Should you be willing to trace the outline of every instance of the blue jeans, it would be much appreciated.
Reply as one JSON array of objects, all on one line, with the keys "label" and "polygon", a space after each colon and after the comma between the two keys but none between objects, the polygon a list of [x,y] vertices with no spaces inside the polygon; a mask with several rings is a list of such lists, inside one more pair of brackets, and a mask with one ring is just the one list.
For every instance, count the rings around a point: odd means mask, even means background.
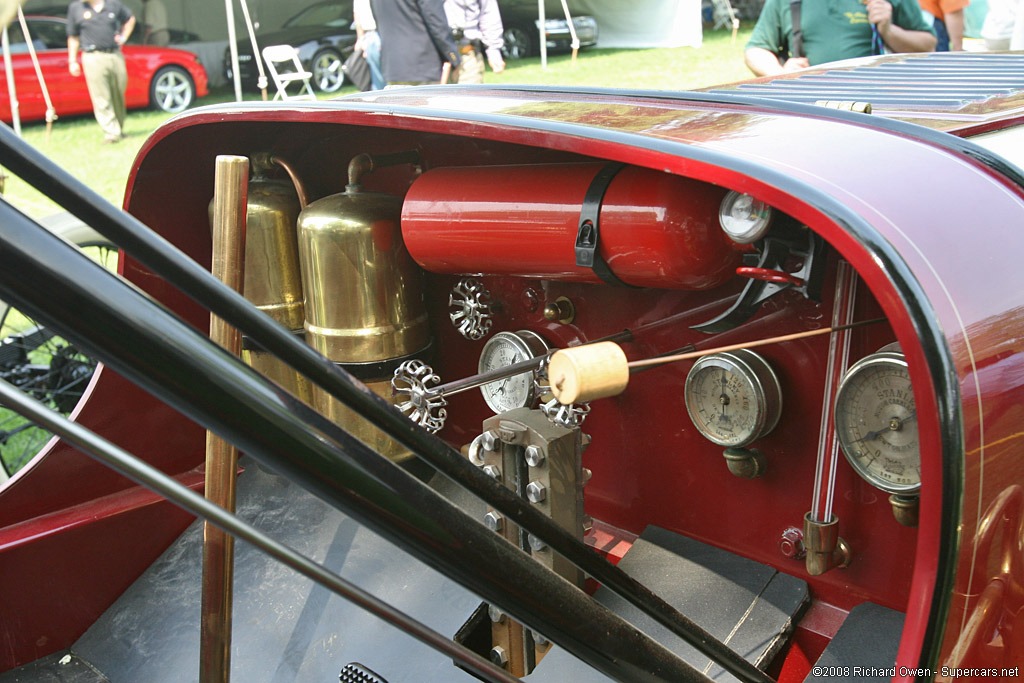
[{"label": "blue jeans", "polygon": [[371,90],[381,90],[386,84],[381,68],[381,41],[377,31],[369,31],[364,34],[363,43],[371,75]]},{"label": "blue jeans", "polygon": [[934,17],[933,25],[937,38],[937,45],[935,49],[936,52],[942,52],[949,51],[950,45],[949,36],[944,21],[936,17]]}]

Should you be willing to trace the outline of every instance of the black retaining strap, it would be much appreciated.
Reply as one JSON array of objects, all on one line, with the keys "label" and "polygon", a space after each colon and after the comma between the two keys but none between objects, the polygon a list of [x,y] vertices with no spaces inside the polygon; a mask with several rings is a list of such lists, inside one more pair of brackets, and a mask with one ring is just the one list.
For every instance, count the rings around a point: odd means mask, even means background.
[{"label": "black retaining strap", "polygon": [[591,268],[600,279],[608,284],[627,287],[634,287],[619,279],[612,271],[600,253],[599,214],[605,193],[610,183],[615,176],[625,165],[621,163],[611,163],[600,170],[591,182],[585,195],[581,209],[580,220],[575,245],[576,266]]}]

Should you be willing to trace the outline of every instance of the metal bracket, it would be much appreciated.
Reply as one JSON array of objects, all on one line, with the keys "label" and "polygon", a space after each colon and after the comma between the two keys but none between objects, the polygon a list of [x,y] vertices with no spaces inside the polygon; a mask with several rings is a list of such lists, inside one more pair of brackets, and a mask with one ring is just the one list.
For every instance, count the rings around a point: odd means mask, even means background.
[{"label": "metal bracket", "polygon": [[[744,267],[738,269],[738,274],[751,278],[730,308],[718,316],[702,324],[691,326],[695,330],[710,334],[716,334],[730,330],[754,316],[767,299],[787,289],[795,289],[811,300],[820,301],[825,262],[824,256],[825,242],[809,230],[805,230],[803,238],[795,240],[790,237],[766,237],[763,241],[762,248],[755,268]],[[792,257],[802,260],[802,265],[797,271],[790,273],[784,270],[786,262]]]}]

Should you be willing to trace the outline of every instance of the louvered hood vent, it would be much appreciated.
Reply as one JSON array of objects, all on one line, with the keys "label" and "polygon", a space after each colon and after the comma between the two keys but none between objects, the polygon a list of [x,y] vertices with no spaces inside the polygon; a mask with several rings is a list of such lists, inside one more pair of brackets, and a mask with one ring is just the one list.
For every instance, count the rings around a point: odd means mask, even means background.
[{"label": "louvered hood vent", "polygon": [[811,71],[805,74],[778,78],[769,82],[747,83],[711,90],[711,92],[749,95],[801,103],[813,103],[825,100],[856,101],[869,102],[875,110],[930,111],[957,112],[972,104],[1019,95],[1024,89],[1024,54],[968,53],[937,53],[923,56],[901,56],[899,61],[873,61],[869,64]]}]

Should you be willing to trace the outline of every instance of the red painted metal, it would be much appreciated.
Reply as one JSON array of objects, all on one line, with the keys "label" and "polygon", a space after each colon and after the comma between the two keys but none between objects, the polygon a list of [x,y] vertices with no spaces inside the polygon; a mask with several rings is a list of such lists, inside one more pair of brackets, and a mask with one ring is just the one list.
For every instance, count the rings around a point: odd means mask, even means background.
[{"label": "red painted metal", "polygon": [[[1024,578],[1014,554],[1023,538],[1021,407],[1024,403],[1024,321],[1020,299],[1024,274],[1016,263],[1024,240],[1017,228],[1024,204],[1020,189],[976,161],[907,137],[863,126],[757,108],[609,96],[424,90],[421,94],[384,93],[358,106],[209,111],[174,119],[144,145],[129,182],[127,206],[138,217],[203,263],[210,259],[206,213],[215,154],[270,148],[293,160],[315,198],[344,188],[343,162],[363,151],[382,153],[417,148],[431,169],[417,180],[410,168],[383,169],[366,177],[367,189],[409,196],[418,207],[405,239],[427,268],[425,297],[436,335],[435,368],[446,382],[475,372],[480,345],[461,338],[447,322],[448,293],[461,272],[479,274],[500,305],[495,329],[531,329],[559,347],[641,327],[624,351],[633,360],[692,344],[705,348],[829,325],[836,256],[848,259],[863,280],[854,318],[887,317],[888,324],[852,330],[852,361],[897,339],[908,359],[919,419],[923,482],[918,530],[897,525],[884,494],[865,483],[840,461],[834,510],[855,557],[849,568],[814,577],[778,549],[779,536],[802,519],[811,489],[827,349],[825,337],[788,342],[761,350],[781,378],[785,407],[777,429],[754,444],[768,456],[768,471],[756,480],[741,480],[728,473],[720,449],[698,435],[687,418],[680,394],[689,364],[681,363],[635,375],[624,395],[596,402],[584,428],[593,440],[583,463],[595,473],[586,490],[586,511],[604,524],[593,542],[614,556],[622,549],[610,527],[635,535],[652,523],[738,553],[809,581],[814,602],[780,668],[784,677],[796,679],[831,637],[844,611],[867,599],[907,613],[897,665],[915,669],[941,643],[932,665],[1022,661],[1018,622]],[[546,174],[595,159],[627,162],[686,190],[685,215],[714,237],[718,198],[728,189],[751,193],[821,235],[832,247],[821,304],[790,290],[771,299],[749,323],[711,339],[689,328],[723,311],[745,282],[733,277],[706,290],[632,289],[552,279],[550,268],[574,278],[575,266],[551,246],[575,235],[580,199],[590,178],[573,179],[572,191]],[[79,418],[179,473],[201,457],[201,446],[186,440],[173,456],[158,442],[190,434],[183,419],[123,388],[123,381],[104,371]],[[88,494],[48,489],[42,474],[57,472],[59,447],[0,495],[1,530],[124,489],[83,464],[72,470]],[[101,546],[115,535],[140,532],[95,525],[79,544],[66,548],[25,541],[13,569],[39,595],[81,547]],[[475,391],[452,397],[444,437],[457,446],[470,442],[489,413]],[[934,353],[921,342],[922,320],[911,311],[924,303],[953,371],[956,413],[941,413]],[[518,202],[549,196],[560,237],[539,231],[523,249],[504,221],[528,215]],[[198,308],[129,260],[125,276],[198,325],[205,324]],[[651,230],[606,258],[632,260],[633,275],[644,272],[644,253],[661,258],[664,237]],[[563,296],[571,299],[577,316],[566,326],[543,319],[544,304]],[[637,183],[609,206],[658,206],[646,183]],[[956,567],[943,564],[943,526],[950,511],[957,532]],[[513,179],[490,177],[494,163],[529,165]],[[65,634],[90,623],[94,605],[65,622]],[[948,613],[931,622],[933,599],[955,596]],[[83,592],[99,588],[112,568],[81,579]],[[124,573],[141,571],[149,561],[126,553]],[[977,623],[1003,638],[976,639]],[[0,604],[10,598],[10,582],[0,582]],[[878,258],[882,252],[898,255],[893,265]],[[457,176],[466,190],[439,180]],[[928,168],[927,188],[914,184]],[[502,252],[484,239],[520,251]],[[175,202],[166,202],[167,187],[175,188]],[[971,201],[938,201],[934,198],[969,197]],[[481,224],[462,229],[475,216]]]},{"label": "red painted metal", "polygon": [[[585,193],[596,175],[606,164],[587,163],[448,168],[430,170],[415,180],[406,195],[401,214],[404,241],[414,259],[429,272],[504,274],[563,281],[601,283],[601,279],[589,268],[577,266],[574,247]],[[609,184],[600,205],[600,252],[614,274],[629,285],[673,289],[706,289],[725,283],[741,260],[718,226],[718,209],[725,190],[645,168],[627,167],[618,172]]]}]

